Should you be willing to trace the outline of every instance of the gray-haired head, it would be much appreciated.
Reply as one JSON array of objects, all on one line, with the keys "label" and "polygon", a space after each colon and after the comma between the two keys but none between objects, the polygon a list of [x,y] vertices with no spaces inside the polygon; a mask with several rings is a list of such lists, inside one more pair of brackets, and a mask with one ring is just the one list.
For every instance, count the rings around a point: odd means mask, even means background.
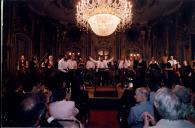
[{"label": "gray-haired head", "polygon": [[155,106],[160,115],[163,119],[176,120],[181,119],[183,117],[182,114],[181,103],[177,97],[170,89],[166,88],[160,88],[157,92],[155,96],[154,103]]},{"label": "gray-haired head", "polygon": [[144,87],[139,87],[141,88],[137,88],[135,92],[135,97],[134,95],[136,102],[142,102],[147,100],[149,95],[149,94],[148,90]]},{"label": "gray-haired head", "polygon": [[190,91],[185,87],[180,85],[176,85],[173,90],[173,91],[178,98],[179,98],[180,102],[185,103],[183,104],[187,104],[191,103],[191,98]]},{"label": "gray-haired head", "polygon": [[195,119],[195,108],[192,106],[191,101],[191,95],[189,89],[186,88],[186,87],[178,85],[176,85],[174,89],[173,90],[173,91],[180,101],[182,105],[181,109],[183,109],[183,117],[185,117],[189,116],[189,115],[194,117]]}]

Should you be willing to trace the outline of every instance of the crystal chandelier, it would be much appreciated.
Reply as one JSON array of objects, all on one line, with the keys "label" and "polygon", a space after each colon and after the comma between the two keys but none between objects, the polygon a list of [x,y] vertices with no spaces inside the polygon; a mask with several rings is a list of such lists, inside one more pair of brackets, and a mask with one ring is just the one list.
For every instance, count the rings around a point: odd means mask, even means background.
[{"label": "crystal chandelier", "polygon": [[132,21],[132,4],[126,0],[80,0],[82,1],[77,4],[77,9],[76,18],[78,25],[83,28],[88,30],[90,27],[94,33],[99,36],[107,36],[112,34],[116,30],[120,30],[124,29],[130,25]]}]

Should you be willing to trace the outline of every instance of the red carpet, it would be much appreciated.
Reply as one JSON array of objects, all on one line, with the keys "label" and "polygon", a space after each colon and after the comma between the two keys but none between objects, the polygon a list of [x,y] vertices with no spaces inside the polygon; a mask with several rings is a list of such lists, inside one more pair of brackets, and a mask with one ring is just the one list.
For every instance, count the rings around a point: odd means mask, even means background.
[{"label": "red carpet", "polygon": [[117,111],[113,110],[91,110],[89,119],[89,123],[84,127],[87,128],[120,128],[119,123],[117,119]]}]

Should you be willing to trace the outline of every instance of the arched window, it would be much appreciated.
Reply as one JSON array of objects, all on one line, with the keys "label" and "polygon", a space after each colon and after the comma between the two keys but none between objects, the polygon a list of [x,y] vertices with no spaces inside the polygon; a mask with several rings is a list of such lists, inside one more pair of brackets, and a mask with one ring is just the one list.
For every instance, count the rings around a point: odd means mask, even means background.
[{"label": "arched window", "polygon": [[100,57],[98,56],[102,56],[106,59],[109,58],[110,53],[109,50],[105,49],[101,49],[97,51],[97,56]]}]

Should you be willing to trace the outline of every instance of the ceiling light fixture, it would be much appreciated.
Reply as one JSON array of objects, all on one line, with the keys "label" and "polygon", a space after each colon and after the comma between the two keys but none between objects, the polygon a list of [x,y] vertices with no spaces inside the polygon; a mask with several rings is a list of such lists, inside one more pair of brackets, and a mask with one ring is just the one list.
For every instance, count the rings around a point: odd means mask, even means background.
[{"label": "ceiling light fixture", "polygon": [[110,35],[116,31],[117,30],[121,31],[119,30],[126,29],[132,22],[132,5],[130,1],[124,0],[81,0],[77,5],[77,9],[76,18],[78,25],[84,29],[88,29],[91,28],[94,33],[99,36],[106,36]]}]

